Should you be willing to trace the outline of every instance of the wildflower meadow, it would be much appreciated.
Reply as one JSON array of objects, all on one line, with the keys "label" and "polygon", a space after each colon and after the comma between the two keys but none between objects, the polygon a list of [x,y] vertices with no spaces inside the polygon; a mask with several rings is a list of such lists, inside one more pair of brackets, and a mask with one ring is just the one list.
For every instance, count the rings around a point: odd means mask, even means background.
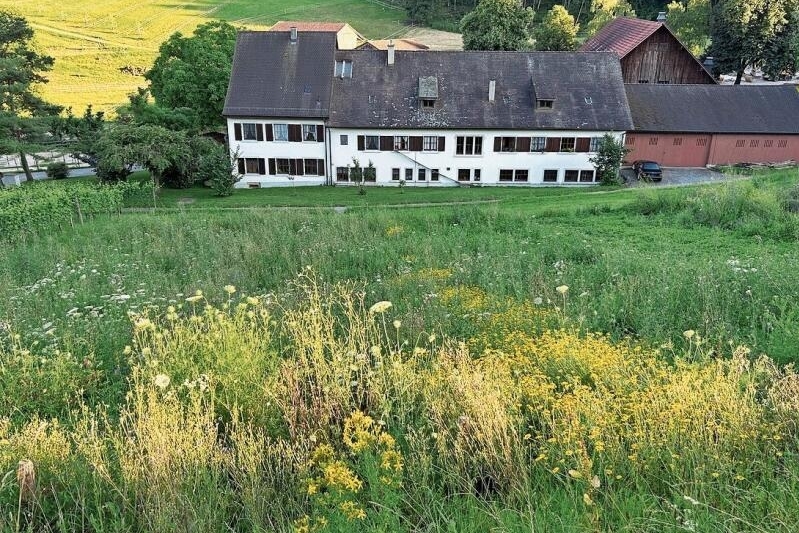
[{"label": "wildflower meadow", "polygon": [[[729,185],[671,191],[636,191],[608,201],[575,193],[568,206],[537,195],[535,203],[337,210],[192,210],[100,215],[74,227],[23,236],[0,251],[0,531],[482,532],[577,531],[795,531],[799,507],[799,376],[794,369],[797,353],[798,222],[785,199],[796,178],[777,175]],[[710,211],[725,202],[741,209],[734,218]]]}]

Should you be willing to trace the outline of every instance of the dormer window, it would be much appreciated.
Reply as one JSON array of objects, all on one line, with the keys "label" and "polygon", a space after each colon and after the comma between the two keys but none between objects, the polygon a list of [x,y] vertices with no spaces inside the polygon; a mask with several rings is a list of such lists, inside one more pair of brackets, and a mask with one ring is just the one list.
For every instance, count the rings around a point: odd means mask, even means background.
[{"label": "dormer window", "polygon": [[430,76],[428,77],[420,77],[418,81],[418,95],[420,108],[428,111],[433,110],[435,106],[435,102],[438,98],[438,84],[436,76]]},{"label": "dormer window", "polygon": [[335,61],[335,67],[334,76],[341,78],[352,78],[352,61],[350,60]]},{"label": "dormer window", "polygon": [[431,110],[434,108],[435,104],[435,100],[431,99],[421,99],[421,105],[422,109]]},{"label": "dormer window", "polygon": [[554,101],[553,99],[538,99],[536,102],[536,107],[539,109],[545,110],[554,108],[553,107]]}]

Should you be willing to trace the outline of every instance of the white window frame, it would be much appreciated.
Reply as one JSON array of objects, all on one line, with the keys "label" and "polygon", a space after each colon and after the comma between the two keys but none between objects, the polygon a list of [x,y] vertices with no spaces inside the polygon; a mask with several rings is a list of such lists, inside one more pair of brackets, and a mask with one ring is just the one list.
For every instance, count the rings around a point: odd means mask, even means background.
[{"label": "white window frame", "polygon": [[423,151],[430,152],[438,152],[438,136],[423,136]]},{"label": "white window frame", "polygon": [[[257,141],[257,129],[259,126],[259,124],[253,123],[242,123],[242,140],[247,141]],[[251,137],[247,134],[250,133]]]},{"label": "white window frame", "polygon": [[[379,151],[379,135],[364,135],[364,151]],[[370,139],[374,140],[374,144],[373,147],[370,147]]]},{"label": "white window frame", "polygon": [[272,125],[273,129],[273,140],[280,142],[288,142],[288,124],[284,123],[276,123]]},{"label": "white window frame", "polygon": [[[302,124],[302,142],[317,142],[317,125],[313,124]],[[306,138],[310,136],[311,138]]]}]

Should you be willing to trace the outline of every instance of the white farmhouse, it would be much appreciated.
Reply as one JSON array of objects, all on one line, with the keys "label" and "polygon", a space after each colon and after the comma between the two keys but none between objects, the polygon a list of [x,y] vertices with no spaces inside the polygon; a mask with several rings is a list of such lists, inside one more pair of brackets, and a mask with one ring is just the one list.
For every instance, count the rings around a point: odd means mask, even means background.
[{"label": "white farmhouse", "polygon": [[335,32],[291,30],[239,33],[225,109],[231,153],[238,157],[239,187],[252,187],[352,183],[351,172],[356,160],[360,166],[374,165],[377,185],[434,186],[468,184],[498,185],[587,184],[595,182],[595,170],[589,160],[603,134],[609,133],[621,140],[632,125],[618,58],[610,53],[421,51],[358,49],[339,50]]}]

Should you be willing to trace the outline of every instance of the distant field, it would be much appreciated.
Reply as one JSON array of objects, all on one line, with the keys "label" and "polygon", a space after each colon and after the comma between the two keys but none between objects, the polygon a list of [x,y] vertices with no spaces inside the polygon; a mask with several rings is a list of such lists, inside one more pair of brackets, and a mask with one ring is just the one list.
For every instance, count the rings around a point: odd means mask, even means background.
[{"label": "distant field", "polygon": [[404,30],[404,12],[382,6],[369,0],[296,0],[289,2],[282,0],[141,0],[137,1],[107,0],[100,2],[92,0],[22,0],[16,1],[0,0],[0,9],[10,9],[24,15],[34,27],[39,48],[56,59],[55,70],[49,74],[50,83],[42,89],[43,96],[52,102],[72,107],[78,115],[90,103],[97,109],[110,111],[125,101],[128,94],[146,83],[140,74],[150,66],[160,44],[176,31],[190,34],[197,25],[212,19],[221,19],[250,28],[262,28],[282,19],[346,21],[368,37],[381,38]]}]

